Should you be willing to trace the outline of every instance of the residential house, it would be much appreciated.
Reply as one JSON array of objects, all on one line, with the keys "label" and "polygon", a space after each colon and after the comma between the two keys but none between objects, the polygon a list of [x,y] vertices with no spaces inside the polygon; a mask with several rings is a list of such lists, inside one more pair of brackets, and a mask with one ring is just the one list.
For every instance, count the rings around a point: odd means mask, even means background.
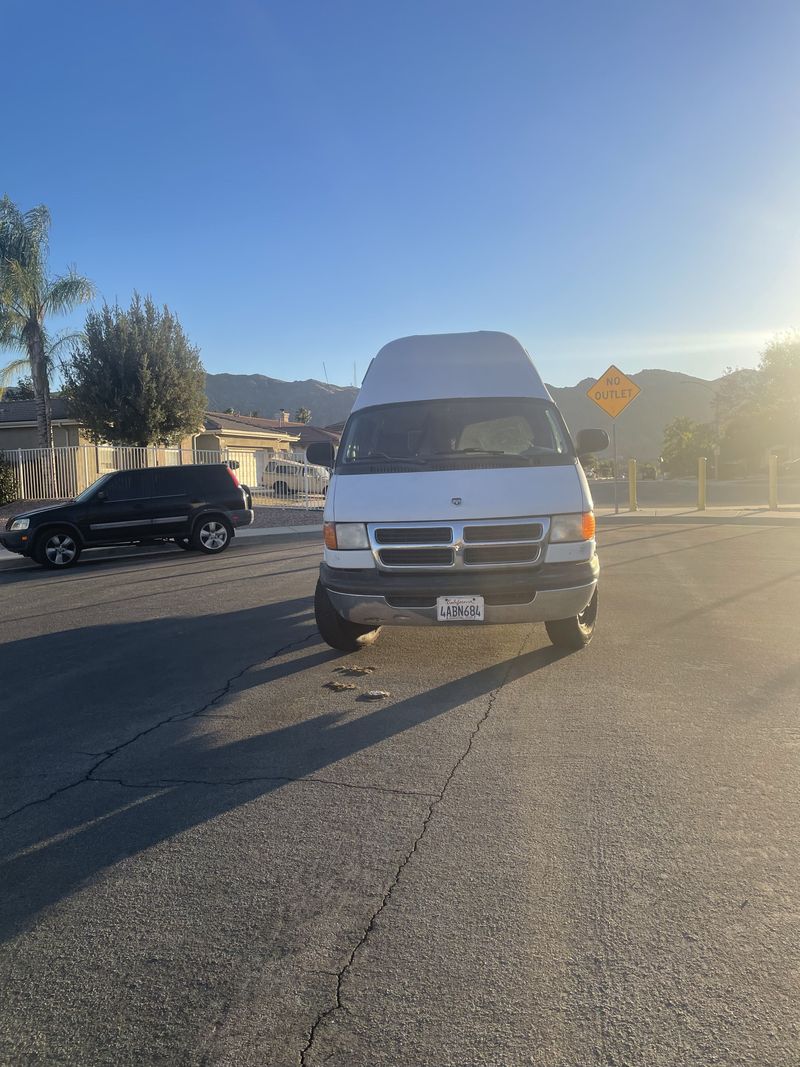
[{"label": "residential house", "polygon": [[77,420],[71,417],[66,401],[55,395],[51,401],[54,447],[53,457],[47,456],[39,449],[34,401],[0,399],[0,449],[15,465],[22,495],[33,499],[52,494],[43,490],[56,481],[59,496],[74,496],[104,473],[128,467],[198,462],[223,462],[232,458],[238,463],[241,480],[248,484],[259,486],[265,463],[276,454],[290,455],[300,448],[300,435],[294,431],[294,426],[273,420],[242,420],[238,417],[216,412],[206,413],[202,427],[173,446],[143,449],[97,444],[90,441]]},{"label": "residential house", "polygon": [[291,420],[287,411],[281,411],[273,418],[262,418],[258,416],[211,412],[207,414],[206,428],[209,429],[209,420],[213,420],[223,427],[227,428],[229,433],[237,433],[243,436],[253,432],[262,433],[290,434],[297,439],[291,450],[299,460],[304,458],[308,446],[313,443],[325,442],[338,446],[342,433]]}]

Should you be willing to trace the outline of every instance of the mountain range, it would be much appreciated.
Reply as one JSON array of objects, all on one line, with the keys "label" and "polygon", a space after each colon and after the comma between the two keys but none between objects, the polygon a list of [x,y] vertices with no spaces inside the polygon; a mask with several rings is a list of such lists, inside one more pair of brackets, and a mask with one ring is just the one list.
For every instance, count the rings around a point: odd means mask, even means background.
[{"label": "mountain range", "polygon": [[[678,415],[685,415],[700,423],[713,420],[712,403],[716,383],[679,372],[649,369],[630,375],[642,392],[616,420],[618,452],[621,458],[634,456],[643,461],[657,459],[661,451],[664,427]],[[348,415],[358,390],[351,386],[338,386],[312,379],[301,381],[287,381],[262,375],[224,374],[207,374],[206,389],[210,410],[221,411],[231,408],[243,414],[256,411],[261,417],[272,418],[283,408],[293,417],[298,408],[305,407],[312,413],[312,424],[322,427],[344,421]],[[588,398],[587,391],[595,380],[588,377],[573,387],[548,387],[573,433],[594,426],[605,428],[611,434],[612,420]]]}]

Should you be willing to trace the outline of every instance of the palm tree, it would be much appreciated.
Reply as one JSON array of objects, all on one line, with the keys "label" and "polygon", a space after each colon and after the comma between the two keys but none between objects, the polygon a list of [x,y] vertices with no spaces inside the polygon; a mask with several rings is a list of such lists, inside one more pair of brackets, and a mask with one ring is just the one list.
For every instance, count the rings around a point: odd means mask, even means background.
[{"label": "palm tree", "polygon": [[94,289],[90,281],[71,268],[64,275],[52,277],[48,274],[48,237],[51,219],[48,210],[43,204],[22,213],[7,195],[0,199],[0,348],[18,350],[22,355],[0,369],[0,390],[12,376],[29,367],[34,389],[38,435],[41,447],[52,447],[50,406],[50,380],[56,350],[71,337],[50,338],[45,326],[47,316],[67,313],[93,297]]}]

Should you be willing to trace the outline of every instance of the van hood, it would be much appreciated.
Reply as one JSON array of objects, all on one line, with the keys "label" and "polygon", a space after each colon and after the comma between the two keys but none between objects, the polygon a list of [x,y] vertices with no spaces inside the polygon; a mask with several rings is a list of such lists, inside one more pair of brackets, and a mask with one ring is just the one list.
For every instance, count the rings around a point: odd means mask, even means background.
[{"label": "van hood", "polygon": [[335,475],[325,511],[325,520],[341,522],[457,521],[502,518],[516,518],[584,511],[591,507],[591,499],[584,491],[585,482],[579,475],[576,463],[562,466],[467,470],[457,470],[378,474]]}]

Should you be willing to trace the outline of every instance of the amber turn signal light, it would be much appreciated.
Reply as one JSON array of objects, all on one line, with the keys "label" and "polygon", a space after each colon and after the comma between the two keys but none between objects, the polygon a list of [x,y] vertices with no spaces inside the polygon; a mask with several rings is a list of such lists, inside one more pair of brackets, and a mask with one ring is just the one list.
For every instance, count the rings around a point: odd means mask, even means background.
[{"label": "amber turn signal light", "polygon": [[335,523],[333,522],[325,522],[323,525],[323,535],[325,547],[331,550],[336,550],[338,547]]}]

